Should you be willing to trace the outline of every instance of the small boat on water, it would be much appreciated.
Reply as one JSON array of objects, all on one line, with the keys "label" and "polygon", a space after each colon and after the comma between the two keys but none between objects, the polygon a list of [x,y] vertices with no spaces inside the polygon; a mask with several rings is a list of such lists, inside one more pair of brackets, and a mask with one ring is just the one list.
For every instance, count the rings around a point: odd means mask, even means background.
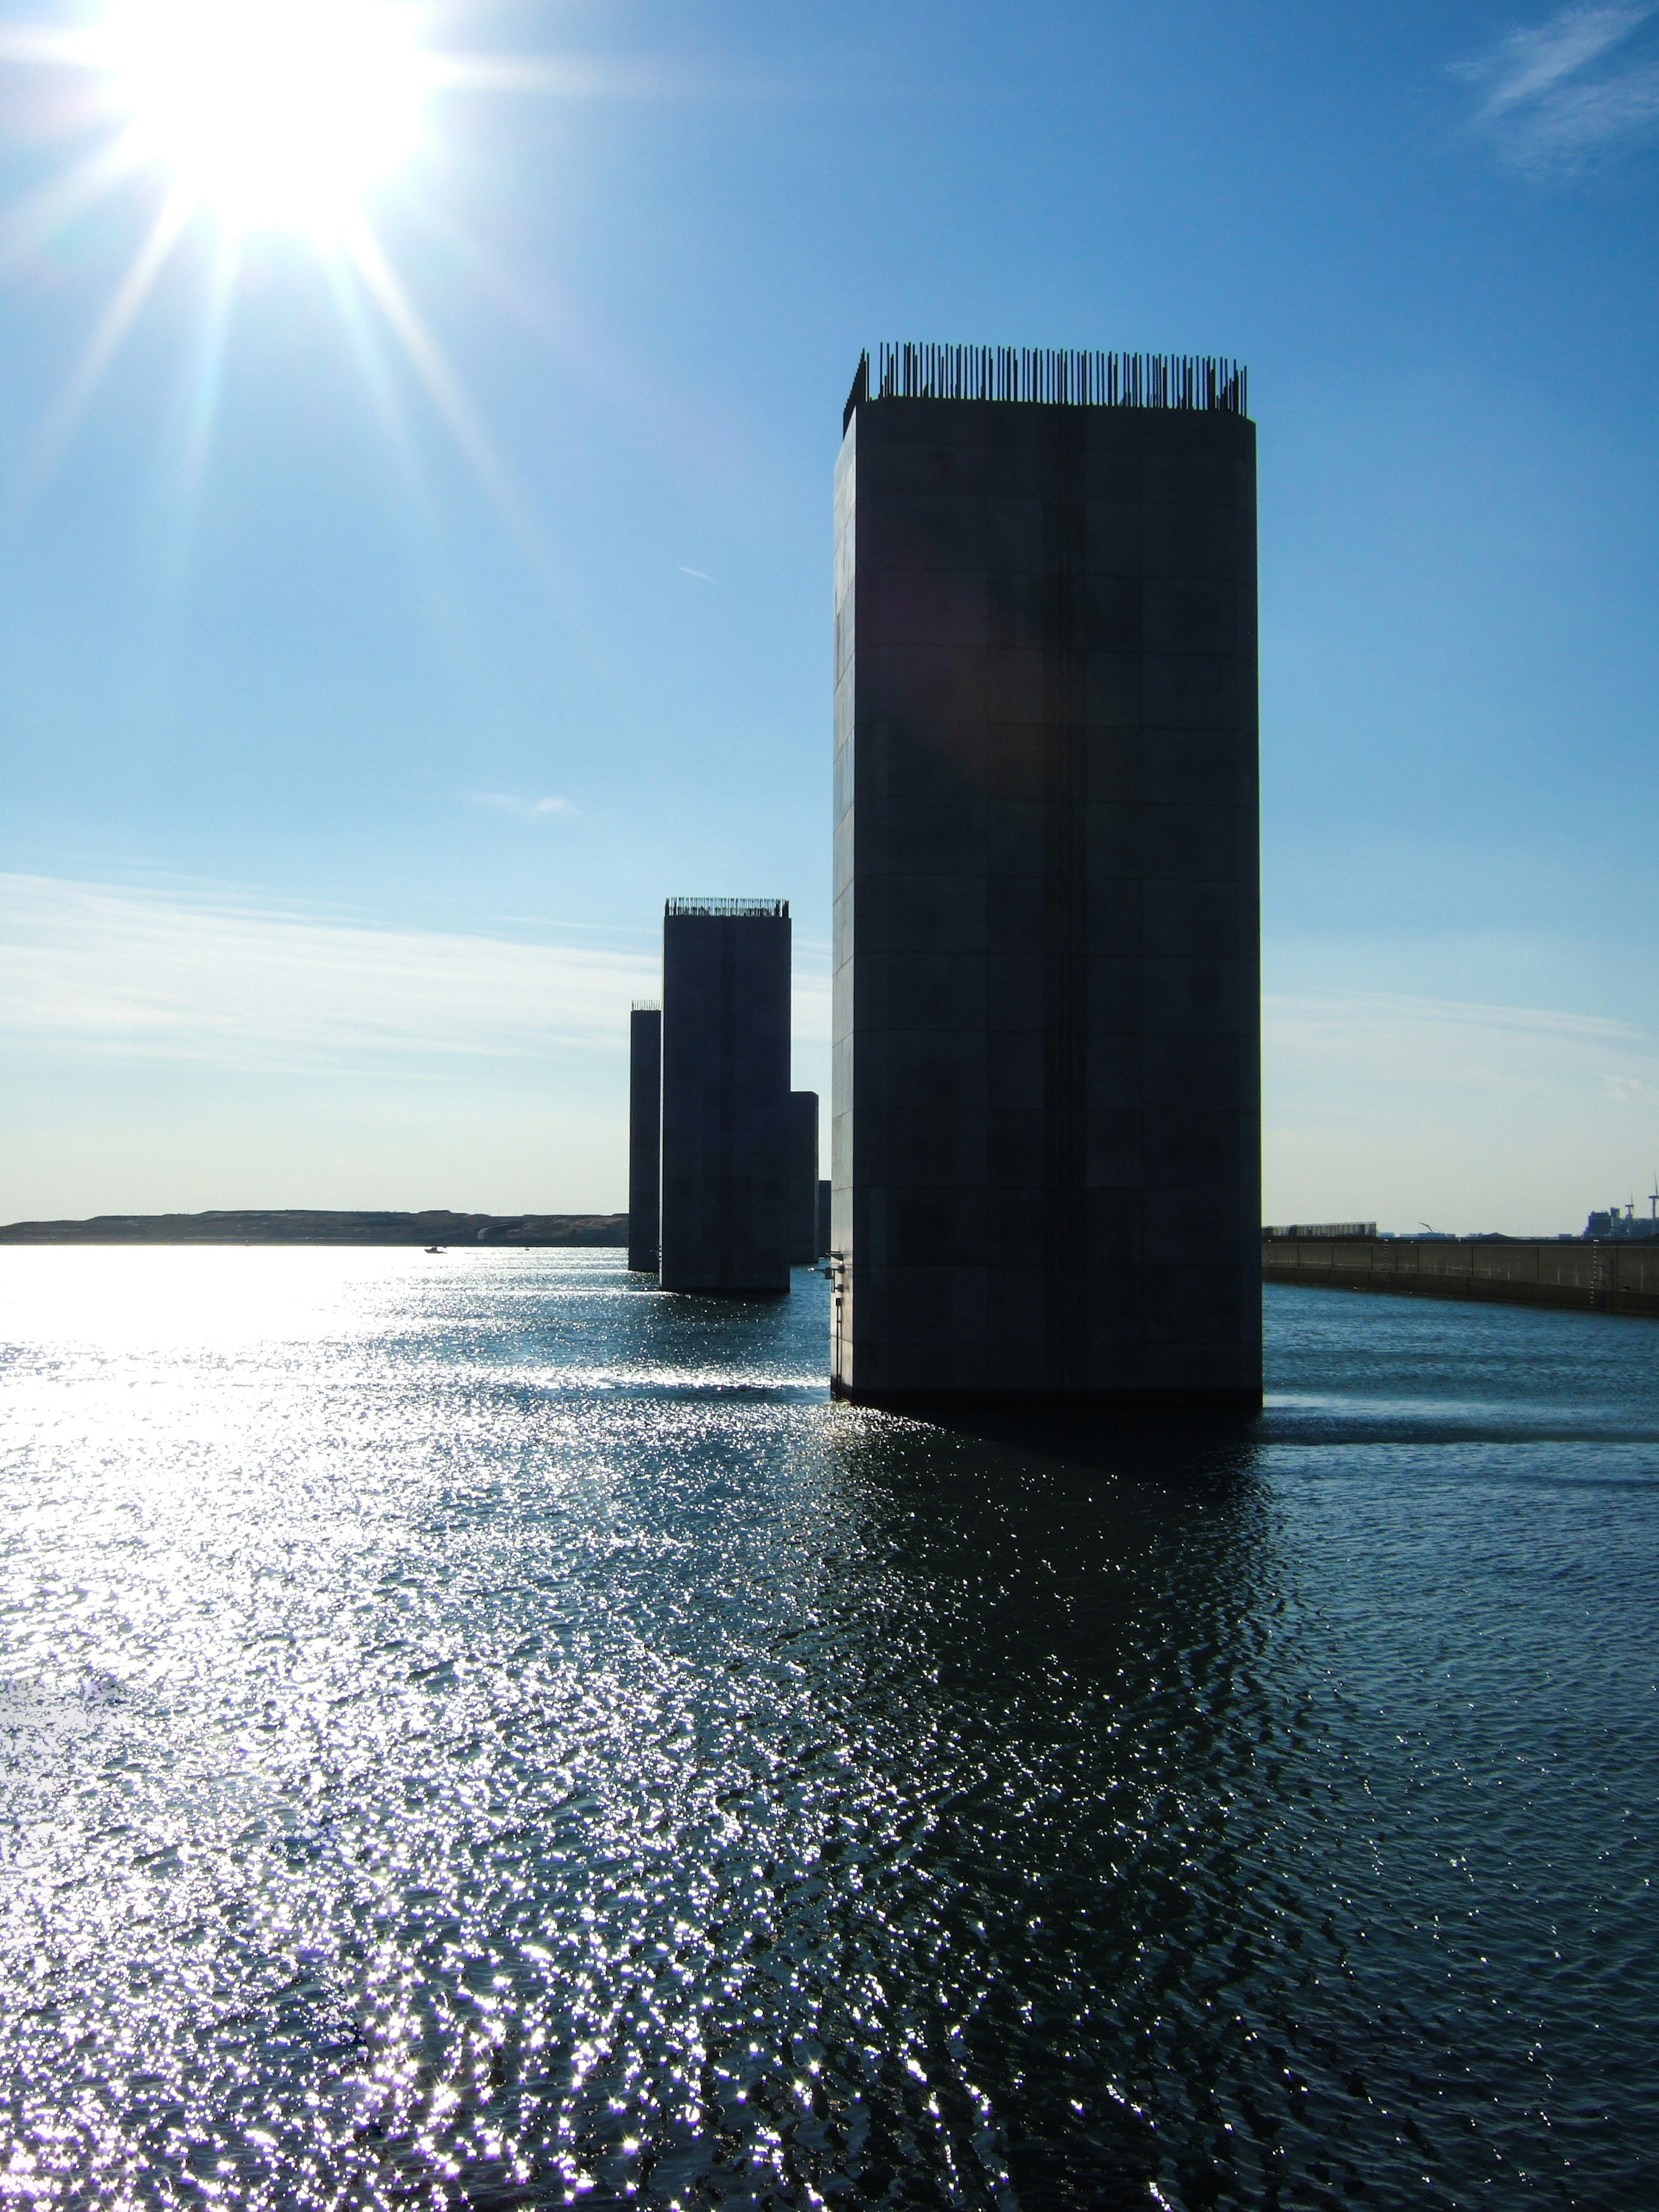
[{"label": "small boat on water", "polygon": [[429,1255],[440,1255],[447,1252],[447,1248],[434,1244],[424,1248],[426,1252]]}]

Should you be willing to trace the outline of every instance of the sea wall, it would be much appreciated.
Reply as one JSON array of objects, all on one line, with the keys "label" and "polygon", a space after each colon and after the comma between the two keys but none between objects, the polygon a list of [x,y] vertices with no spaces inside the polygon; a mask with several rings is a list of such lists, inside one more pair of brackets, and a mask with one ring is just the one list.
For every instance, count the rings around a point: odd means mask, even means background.
[{"label": "sea wall", "polygon": [[1555,1240],[1472,1241],[1277,1238],[1262,1241],[1263,1280],[1352,1291],[1578,1309],[1659,1317],[1659,1242]]}]

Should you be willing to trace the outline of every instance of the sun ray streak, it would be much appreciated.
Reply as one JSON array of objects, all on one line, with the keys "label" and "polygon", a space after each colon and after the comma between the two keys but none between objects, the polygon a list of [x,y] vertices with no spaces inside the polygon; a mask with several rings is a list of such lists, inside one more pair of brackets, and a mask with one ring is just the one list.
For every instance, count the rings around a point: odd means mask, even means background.
[{"label": "sun ray streak", "polygon": [[133,674],[134,712],[155,722],[164,714],[175,678],[182,620],[189,590],[208,461],[217,415],[222,370],[240,254],[238,240],[223,236],[209,269],[206,297],[180,393],[176,472],[167,471],[151,577],[155,596],[140,661]]},{"label": "sun ray streak", "polygon": [[239,242],[233,237],[225,237],[215,262],[186,421],[181,477],[185,510],[192,520],[199,496],[218,410],[229,320],[240,256]]},{"label": "sun ray streak", "polygon": [[406,505],[409,526],[400,532],[400,546],[434,636],[453,657],[460,647],[458,593],[446,562],[446,532],[411,410],[412,396],[395,373],[397,341],[349,257],[337,247],[325,256],[325,267],[341,326],[389,447],[398,486]]},{"label": "sun ray streak", "polygon": [[196,207],[192,195],[177,185],[168,194],[148,235],[97,327],[63,396],[41,428],[16,489],[20,499],[27,498],[47,477],[64,444],[159,276]]},{"label": "sun ray streak", "polygon": [[341,227],[342,241],[421,380],[505,524],[550,589],[558,591],[560,583],[507,467],[474,412],[456,375],[420,317],[365,220],[355,214]]},{"label": "sun ray streak", "polygon": [[0,27],[0,62],[15,65],[60,65],[93,69],[105,66],[97,33],[86,30],[63,30],[41,26],[10,25]]},{"label": "sun ray streak", "polygon": [[13,264],[39,247],[83,210],[144,165],[137,131],[128,130],[21,201],[0,221],[0,263]]},{"label": "sun ray streak", "polygon": [[419,460],[417,442],[406,404],[394,380],[387,353],[384,324],[377,323],[365,297],[365,285],[357,278],[356,260],[336,250],[325,258],[331,294],[350,350],[391,447],[400,482],[424,521],[431,519],[431,500]]}]

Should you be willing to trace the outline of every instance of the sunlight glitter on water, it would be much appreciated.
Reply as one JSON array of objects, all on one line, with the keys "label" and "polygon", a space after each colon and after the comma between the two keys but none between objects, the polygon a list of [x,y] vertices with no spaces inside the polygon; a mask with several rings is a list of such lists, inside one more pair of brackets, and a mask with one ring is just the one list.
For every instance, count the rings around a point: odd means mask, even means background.
[{"label": "sunlight glitter on water", "polygon": [[765,1307],[658,1298],[605,1253],[231,1252],[0,1253],[7,1521],[0,1720],[8,1781],[0,1932],[7,2146],[0,2192],[42,2205],[1058,2204],[1410,2203],[1516,2197],[1615,2205],[1659,2160],[1644,2054],[1659,1978],[1649,1926],[1656,1741],[1650,1637],[1659,1486],[1645,1446],[1513,1438],[1514,1374],[1547,1428],[1596,1417],[1639,1437],[1659,1413],[1645,1325],[1286,1292],[1268,1301],[1277,1407],[1260,1423],[933,1426],[826,1403],[823,1279]]}]

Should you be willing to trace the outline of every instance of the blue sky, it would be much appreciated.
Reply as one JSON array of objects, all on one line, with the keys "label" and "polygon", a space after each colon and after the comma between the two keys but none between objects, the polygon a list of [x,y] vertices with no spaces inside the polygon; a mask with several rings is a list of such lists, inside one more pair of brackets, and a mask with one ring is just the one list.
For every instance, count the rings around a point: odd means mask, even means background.
[{"label": "blue sky", "polygon": [[146,171],[56,226],[29,211],[94,136],[64,69],[28,63],[22,27],[89,21],[39,1],[0,10],[0,435],[1,1217],[252,1203],[571,1209],[623,1205],[627,1000],[649,991],[665,892],[786,894],[797,917],[798,1082],[827,1091],[830,475],[860,346],[900,337],[1234,353],[1248,361],[1261,436],[1267,1214],[1554,1231],[1652,1181],[1659,1132],[1650,823],[1656,816],[1659,8],[1228,5],[452,8],[422,19],[433,50],[538,60],[533,89],[477,82],[434,97],[421,149],[366,205],[421,335],[304,236],[251,231],[216,325],[223,234],[205,211],[190,223],[74,420],[76,368],[155,216],[165,179]]}]

